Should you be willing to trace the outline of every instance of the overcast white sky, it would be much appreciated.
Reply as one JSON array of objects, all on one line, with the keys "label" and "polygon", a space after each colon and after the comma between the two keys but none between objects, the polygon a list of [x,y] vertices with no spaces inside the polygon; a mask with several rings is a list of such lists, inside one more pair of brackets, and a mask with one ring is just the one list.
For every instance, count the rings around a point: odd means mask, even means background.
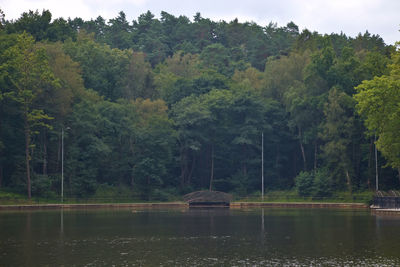
[{"label": "overcast white sky", "polygon": [[223,20],[230,21],[237,17],[241,22],[252,21],[264,26],[271,22],[277,22],[279,26],[283,26],[292,21],[296,23],[301,30],[306,28],[321,33],[343,32],[352,37],[356,36],[359,32],[363,33],[367,30],[371,33],[380,35],[388,45],[400,40],[400,0],[185,0],[110,0],[106,1],[95,0],[0,0],[0,7],[5,14],[7,20],[16,19],[24,12],[31,10],[38,10],[49,9],[55,18],[59,17],[68,18],[80,17],[87,20],[100,15],[106,19],[115,18],[122,9],[130,22],[141,14],[149,10],[159,18],[161,10],[177,16],[184,15],[192,19],[196,12],[200,12],[202,16],[216,21]]}]

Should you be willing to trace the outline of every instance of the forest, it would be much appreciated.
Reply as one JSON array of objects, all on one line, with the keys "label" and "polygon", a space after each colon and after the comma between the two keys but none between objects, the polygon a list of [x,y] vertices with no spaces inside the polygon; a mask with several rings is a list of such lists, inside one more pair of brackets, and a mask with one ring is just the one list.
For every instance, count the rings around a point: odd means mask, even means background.
[{"label": "forest", "polygon": [[49,10],[24,12],[17,20],[6,20],[6,14],[0,11],[0,189],[24,194],[28,197],[56,197],[60,196],[61,172],[64,176],[64,194],[68,197],[82,198],[99,195],[133,196],[143,200],[164,200],[198,190],[209,189],[245,196],[261,192],[262,142],[263,137],[265,190],[296,190],[300,196],[328,196],[338,192],[361,192],[376,190],[375,178],[378,173],[380,190],[400,189],[400,52],[397,45],[387,45],[379,35],[366,32],[353,37],[340,33],[323,34],[302,30],[293,22],[281,27],[272,22],[264,27],[253,22],[213,21],[195,13],[193,19],[161,12],[159,19],[149,11],[130,23],[122,11],[114,18],[107,21],[100,16],[93,20],[54,18]]}]

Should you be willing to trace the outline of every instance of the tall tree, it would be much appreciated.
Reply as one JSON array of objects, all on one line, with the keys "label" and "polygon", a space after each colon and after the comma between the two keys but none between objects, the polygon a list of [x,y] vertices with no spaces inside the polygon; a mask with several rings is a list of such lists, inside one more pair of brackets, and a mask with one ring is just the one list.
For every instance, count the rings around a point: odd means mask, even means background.
[{"label": "tall tree", "polygon": [[83,80],[81,76],[81,70],[78,63],[73,61],[69,56],[64,53],[63,44],[59,42],[55,43],[41,43],[36,46],[45,49],[47,55],[50,68],[59,82],[60,87],[53,87],[47,86],[43,88],[43,92],[37,99],[45,113],[55,118],[52,124],[54,127],[53,131],[42,131],[40,141],[41,149],[41,153],[35,153],[36,157],[40,159],[35,162],[42,162],[43,166],[42,170],[43,176],[47,174],[49,169],[50,174],[60,173],[61,163],[60,155],[61,151],[61,145],[58,138],[54,137],[60,137],[61,128],[69,127],[67,118],[73,111],[73,105],[85,98],[88,94],[84,87]]},{"label": "tall tree", "polygon": [[79,63],[82,69],[82,76],[84,80],[85,87],[95,90],[101,95],[111,100],[115,100],[123,96],[122,95],[125,75],[128,69],[130,51],[127,50],[111,49],[108,45],[96,43],[93,36],[82,31],[80,33],[76,42],[70,40],[64,44],[64,50],[73,60]]},{"label": "tall tree", "polygon": [[376,143],[377,147],[382,153],[388,161],[389,165],[398,170],[400,175],[400,115],[400,53],[398,49],[392,56],[393,63],[389,65],[390,74],[381,76],[367,81],[363,81],[356,89],[358,93],[355,96],[358,111],[365,119],[365,124],[371,134],[375,134],[379,137]]},{"label": "tall tree", "polygon": [[164,60],[167,56],[171,55],[171,52],[165,41],[166,37],[163,33],[161,24],[159,20],[155,19],[153,14],[149,11],[139,16],[138,21],[133,20],[133,28],[135,36],[135,49],[141,51],[147,54],[147,59],[153,67]]},{"label": "tall tree", "polygon": [[37,108],[37,98],[42,94],[44,86],[58,86],[58,83],[50,69],[43,50],[36,49],[34,45],[34,38],[26,33],[24,33],[18,36],[17,43],[6,51],[5,54],[8,59],[1,67],[2,71],[7,71],[6,75],[3,74],[10,87],[10,91],[5,94],[14,100],[20,107],[20,112],[24,126],[25,148],[26,173],[28,198],[31,199],[31,169],[30,165],[31,157],[31,151],[35,145],[31,137],[38,133],[37,128],[42,127],[50,128],[50,125],[45,121],[52,119],[41,109]]},{"label": "tall tree", "polygon": [[138,53],[134,52],[130,55],[128,71],[127,69],[126,74],[121,96],[128,99],[145,98],[155,98],[157,94],[154,88],[153,83],[153,74],[151,66],[145,59],[145,54],[141,52]]},{"label": "tall tree", "polygon": [[208,46],[203,49],[201,55],[200,53],[200,58],[206,68],[210,68],[215,70],[222,74],[227,76],[231,76],[233,74],[233,70],[231,67],[231,60],[229,52],[224,46],[218,43],[214,44],[212,44]]},{"label": "tall tree", "polygon": [[[354,124],[354,100],[347,94],[335,87],[330,90],[327,103],[325,103],[324,114],[326,118],[322,124],[322,131],[320,134],[321,139],[325,142],[322,148],[324,158],[327,165],[330,170],[330,176],[336,187],[336,190],[340,190],[343,185],[346,184],[349,192],[352,192],[352,182],[354,174],[353,165],[351,161],[351,147],[352,137],[356,128]],[[345,178],[345,182],[342,179]]]},{"label": "tall tree", "polygon": [[29,12],[24,12],[19,19],[18,19],[13,23],[7,24],[7,32],[12,33],[21,33],[25,31],[32,35],[37,41],[48,39],[47,33],[50,26],[52,15],[49,10],[43,10],[41,14],[37,10],[35,11],[30,10]]},{"label": "tall tree", "polygon": [[114,48],[125,49],[131,48],[133,44],[132,39],[132,27],[126,19],[126,14],[122,11],[120,11],[117,17],[109,21],[109,27],[107,27],[105,32],[104,37],[106,41],[110,46]]}]

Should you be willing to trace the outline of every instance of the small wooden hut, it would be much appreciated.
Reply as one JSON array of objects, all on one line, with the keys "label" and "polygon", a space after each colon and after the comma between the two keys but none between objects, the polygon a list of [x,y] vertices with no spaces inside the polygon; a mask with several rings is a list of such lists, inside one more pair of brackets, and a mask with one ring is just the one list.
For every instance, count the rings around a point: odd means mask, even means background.
[{"label": "small wooden hut", "polygon": [[187,194],[183,197],[184,201],[188,203],[190,207],[229,207],[232,199],[231,195],[223,192],[215,191],[211,191],[205,190],[203,191],[198,191]]}]

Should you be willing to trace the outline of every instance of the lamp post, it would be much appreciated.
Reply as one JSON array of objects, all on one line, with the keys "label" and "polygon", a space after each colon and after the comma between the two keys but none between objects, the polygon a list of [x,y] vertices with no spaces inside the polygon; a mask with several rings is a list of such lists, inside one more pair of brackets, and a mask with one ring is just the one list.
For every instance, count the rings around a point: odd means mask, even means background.
[{"label": "lamp post", "polygon": [[262,200],[264,200],[264,135],[262,131],[262,156],[261,154],[262,162]]},{"label": "lamp post", "polygon": [[[64,128],[62,128],[61,135],[61,169],[61,201],[63,204],[64,188]],[[67,127],[66,130],[68,130],[71,128]]]},{"label": "lamp post", "polygon": [[375,145],[375,170],[376,174],[375,172],[376,176],[376,191],[380,190],[379,189],[378,178],[378,163],[377,150],[376,143],[377,141],[376,136],[376,132],[375,134],[375,139],[374,137],[375,141],[374,139],[375,143],[374,141]]}]

